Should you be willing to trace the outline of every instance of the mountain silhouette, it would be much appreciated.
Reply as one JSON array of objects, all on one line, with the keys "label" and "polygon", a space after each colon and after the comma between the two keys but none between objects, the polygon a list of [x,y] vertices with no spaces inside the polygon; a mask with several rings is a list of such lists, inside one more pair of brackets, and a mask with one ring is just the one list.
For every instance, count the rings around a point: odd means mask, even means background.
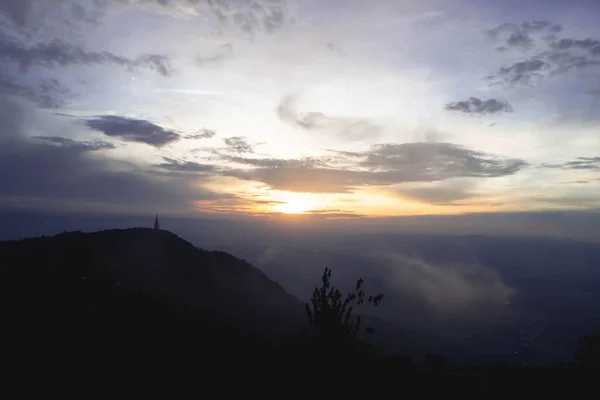
[{"label": "mountain silhouette", "polygon": [[0,242],[0,300],[4,321],[2,335],[16,358],[23,359],[23,354],[46,354],[50,356],[97,357],[103,359],[111,357],[139,362],[145,359],[153,361],[195,357],[201,354],[204,360],[240,359],[245,352],[265,354],[283,338],[300,332],[303,321],[302,304],[260,271],[244,261],[222,252],[201,250],[168,231],[139,228],[122,230],[110,230],[93,233],[71,232],[49,237],[31,238],[18,241]]}]

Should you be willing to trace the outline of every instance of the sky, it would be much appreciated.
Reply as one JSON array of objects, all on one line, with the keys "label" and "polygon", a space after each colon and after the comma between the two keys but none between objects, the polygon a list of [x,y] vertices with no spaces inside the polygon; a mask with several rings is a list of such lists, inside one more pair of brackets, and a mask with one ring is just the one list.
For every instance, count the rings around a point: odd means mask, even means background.
[{"label": "sky", "polygon": [[87,211],[270,216],[285,214],[305,214],[328,219],[416,215],[598,209],[600,203],[600,4],[595,0],[495,1],[465,0],[0,0],[0,193],[0,208]]}]

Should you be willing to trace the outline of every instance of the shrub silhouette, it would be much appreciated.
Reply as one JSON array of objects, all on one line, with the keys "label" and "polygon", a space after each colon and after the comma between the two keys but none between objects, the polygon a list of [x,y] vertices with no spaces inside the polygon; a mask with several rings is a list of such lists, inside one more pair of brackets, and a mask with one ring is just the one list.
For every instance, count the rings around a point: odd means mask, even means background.
[{"label": "shrub silhouette", "polygon": [[[370,305],[377,306],[383,298],[383,293],[373,296],[366,296],[363,290],[364,281],[358,278],[354,291],[348,293],[345,297],[339,289],[331,284],[331,270],[326,267],[322,276],[322,284],[314,290],[311,300],[305,306],[308,319],[308,328],[304,330],[311,343],[316,346],[321,354],[354,354],[358,351],[364,351],[368,346],[358,337],[361,326],[361,315],[355,314],[357,306],[361,305],[365,306]],[[364,330],[369,334],[373,333],[373,329],[368,327]]]}]

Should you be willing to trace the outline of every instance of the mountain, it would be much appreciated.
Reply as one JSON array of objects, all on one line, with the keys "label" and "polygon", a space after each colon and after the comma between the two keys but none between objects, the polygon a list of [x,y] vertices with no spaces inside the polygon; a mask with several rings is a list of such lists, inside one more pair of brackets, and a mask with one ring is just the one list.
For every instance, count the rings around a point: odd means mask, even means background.
[{"label": "mountain", "polygon": [[13,344],[11,348],[21,359],[23,352],[46,352],[75,355],[79,352],[104,357],[128,354],[130,359],[142,357],[173,357],[177,354],[189,357],[200,354],[205,358],[212,354],[220,360],[227,355],[238,357],[240,352],[260,352],[275,343],[275,339],[301,332],[302,304],[284,291],[282,287],[246,262],[226,253],[201,250],[168,231],[137,228],[92,233],[72,232],[49,237],[30,238],[18,241],[0,242],[0,298],[3,321],[2,337]]},{"label": "mountain", "polygon": [[[89,350],[91,345],[101,354],[123,353],[144,354],[151,348],[153,354],[185,353],[190,357],[199,352],[205,359],[208,353],[222,360],[225,353],[238,360],[240,353],[261,356],[279,345],[299,336],[305,323],[304,304],[247,262],[224,252],[201,250],[169,231],[137,228],[84,233],[79,231],[16,241],[0,242],[0,301],[7,328],[2,332],[30,350],[33,342],[44,351],[58,343],[71,351],[75,344]],[[364,315],[364,326],[373,327],[376,333],[368,338],[382,355],[402,354],[421,360],[427,352],[441,352],[456,361],[469,354],[432,335],[412,331],[374,316]]]}]

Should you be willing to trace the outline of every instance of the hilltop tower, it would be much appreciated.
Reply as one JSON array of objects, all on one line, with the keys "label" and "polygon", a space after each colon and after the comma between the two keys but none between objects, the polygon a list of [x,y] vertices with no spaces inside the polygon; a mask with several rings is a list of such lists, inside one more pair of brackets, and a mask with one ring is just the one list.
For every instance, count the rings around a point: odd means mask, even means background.
[{"label": "hilltop tower", "polygon": [[158,215],[156,215],[154,225],[154,230],[160,230],[160,226],[158,218]]}]

